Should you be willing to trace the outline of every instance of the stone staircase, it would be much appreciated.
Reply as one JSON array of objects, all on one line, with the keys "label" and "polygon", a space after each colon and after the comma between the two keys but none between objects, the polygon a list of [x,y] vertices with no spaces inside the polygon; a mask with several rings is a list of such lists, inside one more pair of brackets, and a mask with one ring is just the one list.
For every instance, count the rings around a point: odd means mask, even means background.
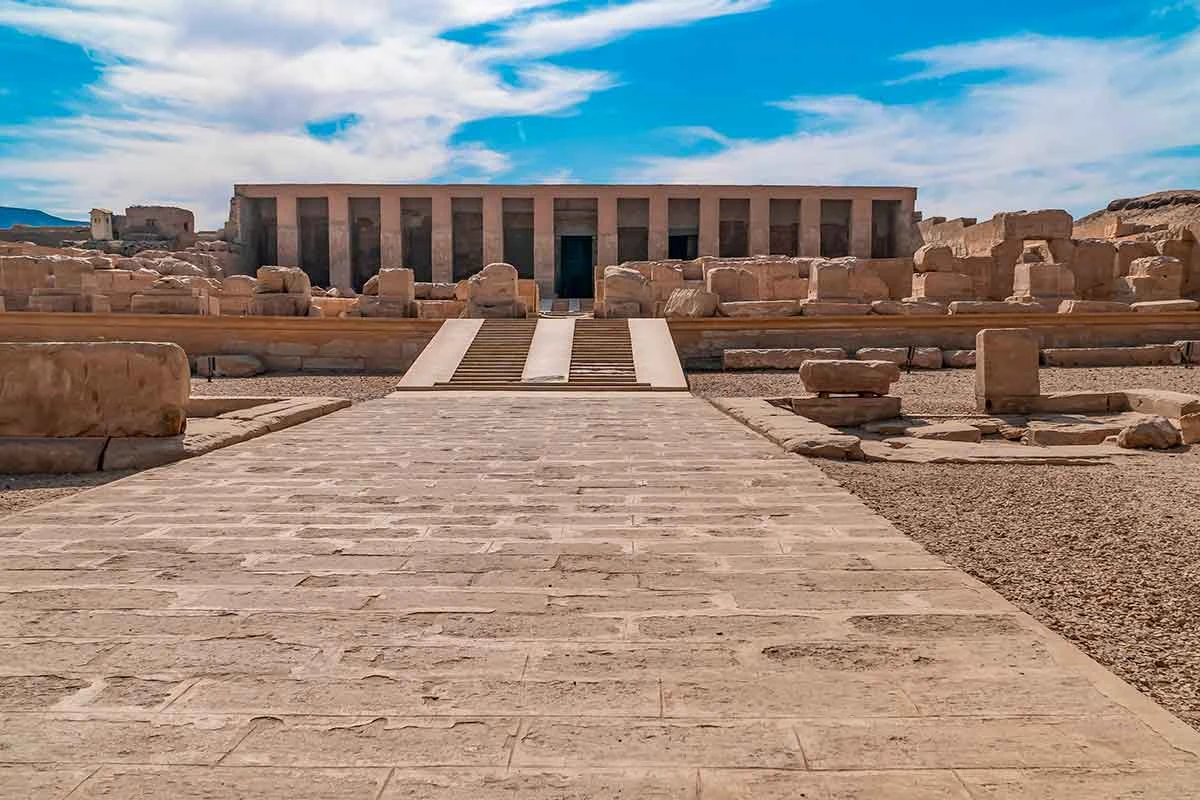
[{"label": "stone staircase", "polygon": [[504,320],[485,320],[448,383],[438,384],[439,388],[466,389],[503,389],[520,388],[527,355],[537,326],[537,319]]},{"label": "stone staircase", "polygon": [[629,327],[626,320],[606,320],[585,319],[576,321],[571,355],[569,385],[579,388],[599,389],[650,390],[650,385],[638,383]]}]

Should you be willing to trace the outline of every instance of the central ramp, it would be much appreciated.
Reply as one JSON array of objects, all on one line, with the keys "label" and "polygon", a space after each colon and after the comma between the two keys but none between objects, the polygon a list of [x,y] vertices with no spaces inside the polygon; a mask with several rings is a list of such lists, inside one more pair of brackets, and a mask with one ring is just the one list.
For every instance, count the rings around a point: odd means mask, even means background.
[{"label": "central ramp", "polygon": [[688,385],[669,330],[664,320],[618,320],[566,319],[509,320],[448,320],[400,382],[399,390],[515,391],[687,391]]}]

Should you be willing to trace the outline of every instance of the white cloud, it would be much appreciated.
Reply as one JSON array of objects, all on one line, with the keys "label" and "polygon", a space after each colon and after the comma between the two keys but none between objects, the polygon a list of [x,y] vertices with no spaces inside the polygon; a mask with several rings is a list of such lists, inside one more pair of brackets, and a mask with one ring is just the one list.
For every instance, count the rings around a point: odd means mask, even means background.
[{"label": "white cloud", "polygon": [[[91,52],[103,71],[85,115],[38,122],[0,133],[15,143],[0,163],[0,175],[27,200],[55,210],[76,210],[98,205],[118,207],[137,202],[176,202],[196,209],[203,226],[223,221],[233,183],[267,181],[422,181],[453,172],[483,179],[507,168],[507,156],[478,144],[453,141],[465,123],[498,117],[565,113],[617,81],[610,73],[561,67],[539,59],[546,54],[590,47],[636,31],[755,10],[771,0],[633,0],[617,6],[563,10],[564,0],[165,0],[0,0],[0,24],[76,44]],[[445,35],[459,28],[497,25],[491,41],[469,46]],[[308,135],[305,124],[350,117],[356,122],[327,140]],[[531,46],[542,33],[560,37],[555,48]]]},{"label": "white cloud", "polygon": [[985,216],[1002,209],[1061,207],[1087,212],[1115,197],[1195,182],[1200,178],[1200,158],[1170,152],[1200,144],[1200,80],[1200,30],[1167,42],[1144,39],[1104,40],[1025,36],[937,47],[901,56],[919,68],[909,83],[961,76],[972,83],[953,98],[906,104],[840,96],[797,97],[777,105],[798,115],[795,132],[769,140],[741,139],[730,141],[717,153],[691,157],[647,158],[629,177],[640,180],[690,182],[918,185],[922,190],[921,206],[929,213]]}]

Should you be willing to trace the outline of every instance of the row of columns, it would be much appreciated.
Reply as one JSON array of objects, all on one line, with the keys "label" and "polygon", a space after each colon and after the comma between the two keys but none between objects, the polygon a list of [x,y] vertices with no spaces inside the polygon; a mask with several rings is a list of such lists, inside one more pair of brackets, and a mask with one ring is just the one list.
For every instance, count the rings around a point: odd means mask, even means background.
[{"label": "row of columns", "polygon": [[[348,289],[352,284],[350,193],[327,191],[331,286]],[[544,293],[553,294],[556,270],[555,259],[554,197],[550,193],[534,194],[534,274]],[[452,196],[445,192],[432,195],[432,269],[434,282],[451,282],[453,273],[453,235]],[[278,262],[282,266],[299,266],[300,253],[298,211],[298,198],[311,196],[309,192],[276,196]],[[388,194],[380,197],[381,259],[384,266],[403,265],[402,197]],[[618,257],[618,197],[614,195],[597,196],[597,264],[616,264]],[[483,193],[483,264],[503,261],[503,193]],[[662,193],[649,196],[648,259],[660,260],[668,258],[669,198]],[[720,196],[712,194],[699,197],[698,255],[705,256],[719,255]],[[770,253],[770,197],[760,194],[749,197],[749,255]],[[871,256],[872,199],[852,199],[850,254],[861,257]],[[800,255],[820,256],[821,206],[819,197],[800,201]]]}]

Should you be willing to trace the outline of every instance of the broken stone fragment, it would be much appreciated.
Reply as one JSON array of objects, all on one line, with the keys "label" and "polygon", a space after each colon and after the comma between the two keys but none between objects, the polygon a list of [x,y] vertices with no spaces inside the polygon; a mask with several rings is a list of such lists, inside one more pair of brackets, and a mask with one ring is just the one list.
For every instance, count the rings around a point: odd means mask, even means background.
[{"label": "broken stone fragment", "polygon": [[1151,449],[1166,450],[1180,445],[1182,440],[1180,432],[1167,418],[1160,416],[1153,416],[1125,428],[1117,435],[1117,445],[1126,449]]},{"label": "broken stone fragment", "polygon": [[888,394],[890,386],[900,380],[900,369],[895,363],[885,361],[837,360],[811,360],[804,363],[800,369],[800,376],[808,392],[820,394],[864,394],[881,396]]}]

